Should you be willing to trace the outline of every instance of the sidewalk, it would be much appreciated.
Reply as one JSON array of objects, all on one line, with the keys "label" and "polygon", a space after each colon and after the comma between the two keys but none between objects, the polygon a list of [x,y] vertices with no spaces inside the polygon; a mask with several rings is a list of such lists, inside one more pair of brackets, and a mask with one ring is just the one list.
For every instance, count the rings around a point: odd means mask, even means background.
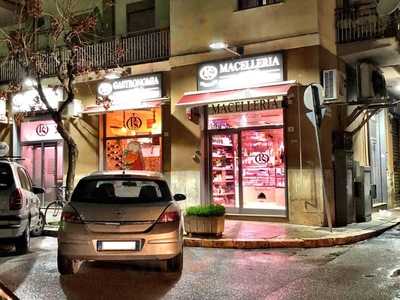
[{"label": "sidewalk", "polygon": [[307,226],[279,223],[244,221],[225,220],[225,232],[221,238],[185,237],[185,246],[192,247],[221,248],[253,249],[276,248],[307,248],[326,247],[349,244],[368,239],[378,235],[400,223],[400,209],[393,209],[372,214],[372,221],[363,223],[357,223],[351,224],[345,227],[333,228],[333,233],[326,227],[319,227]]},{"label": "sidewalk", "polygon": [[[373,213],[371,222],[354,223],[345,227],[333,228],[333,233],[326,227],[321,227],[297,225],[282,223],[243,221],[225,220],[225,230],[222,237],[218,238],[208,237],[185,237],[184,245],[188,247],[223,248],[250,249],[281,248],[305,248],[328,247],[349,244],[368,239],[377,236],[400,223],[400,207],[392,210],[381,211],[377,213]],[[46,226],[44,235],[57,237],[57,233],[58,227],[54,226]]]}]

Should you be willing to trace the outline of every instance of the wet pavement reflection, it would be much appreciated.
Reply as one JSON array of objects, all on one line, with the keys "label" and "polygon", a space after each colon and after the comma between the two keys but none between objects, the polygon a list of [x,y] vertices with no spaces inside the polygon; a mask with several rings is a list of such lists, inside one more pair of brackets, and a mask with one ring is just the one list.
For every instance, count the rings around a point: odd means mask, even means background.
[{"label": "wet pavement reflection", "polygon": [[49,237],[32,238],[32,251],[25,255],[15,255],[11,246],[0,246],[0,279],[22,299],[175,299],[320,299],[396,299],[400,286],[400,264],[398,260],[400,253],[400,231],[396,228],[374,239],[349,246],[328,248],[308,249],[237,250],[223,249],[185,248],[183,274],[165,273],[161,265],[154,263],[128,263],[94,262],[84,263],[77,275],[59,276],[56,265],[57,239]]}]

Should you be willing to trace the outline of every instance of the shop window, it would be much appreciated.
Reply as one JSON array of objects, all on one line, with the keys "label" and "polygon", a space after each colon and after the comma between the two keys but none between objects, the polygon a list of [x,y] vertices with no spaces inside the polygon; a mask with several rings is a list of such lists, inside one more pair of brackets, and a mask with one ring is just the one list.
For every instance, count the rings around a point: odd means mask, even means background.
[{"label": "shop window", "polygon": [[140,110],[133,110],[119,111],[111,112],[106,114],[106,137],[120,137],[142,135],[161,134],[161,108],[150,108],[152,109]]},{"label": "shop window", "polygon": [[244,112],[225,114],[221,114],[209,115],[208,120],[208,129],[212,130],[218,129],[241,128],[253,127],[272,126],[283,126],[283,109],[272,109],[270,110],[258,111]]},{"label": "shop window", "polygon": [[210,141],[211,192],[214,203],[221,204],[230,209],[270,210],[284,217],[286,209],[286,164],[283,119],[283,109],[265,111],[254,111],[237,113],[212,115],[209,116]]},{"label": "shop window", "polygon": [[122,170],[120,169],[135,170],[161,171],[162,167],[161,157],[162,151],[161,147],[162,143],[161,138],[161,108],[153,108],[145,110],[135,110],[111,112],[106,114],[105,161],[105,169],[110,170]]},{"label": "shop window", "polygon": [[238,3],[238,9],[240,10],[258,7],[261,6],[263,6],[275,4],[283,2],[285,0],[239,0]]},{"label": "shop window", "polygon": [[126,9],[127,11],[127,32],[133,32],[140,31],[148,29],[151,29],[155,27],[155,0],[145,0],[137,2],[128,4]]}]

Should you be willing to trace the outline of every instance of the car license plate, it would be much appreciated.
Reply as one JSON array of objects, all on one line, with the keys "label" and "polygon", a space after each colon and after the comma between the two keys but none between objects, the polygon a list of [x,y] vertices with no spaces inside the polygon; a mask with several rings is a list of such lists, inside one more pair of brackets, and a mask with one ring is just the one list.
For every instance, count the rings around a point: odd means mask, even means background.
[{"label": "car license plate", "polygon": [[139,248],[140,242],[138,241],[97,241],[97,250],[100,251],[137,251]]}]

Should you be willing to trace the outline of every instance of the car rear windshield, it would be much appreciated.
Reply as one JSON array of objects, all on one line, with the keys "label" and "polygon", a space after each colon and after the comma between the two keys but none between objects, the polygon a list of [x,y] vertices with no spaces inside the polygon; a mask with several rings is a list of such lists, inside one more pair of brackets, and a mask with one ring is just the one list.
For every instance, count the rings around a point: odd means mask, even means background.
[{"label": "car rear windshield", "polygon": [[0,163],[0,190],[5,190],[10,189],[14,182],[13,181],[13,177],[11,168],[8,164],[2,163]]},{"label": "car rear windshield", "polygon": [[71,200],[73,202],[106,203],[145,203],[156,202],[171,201],[171,195],[167,183],[164,181],[135,179],[131,178],[102,178],[100,179],[84,179],[79,182],[74,191]]}]

